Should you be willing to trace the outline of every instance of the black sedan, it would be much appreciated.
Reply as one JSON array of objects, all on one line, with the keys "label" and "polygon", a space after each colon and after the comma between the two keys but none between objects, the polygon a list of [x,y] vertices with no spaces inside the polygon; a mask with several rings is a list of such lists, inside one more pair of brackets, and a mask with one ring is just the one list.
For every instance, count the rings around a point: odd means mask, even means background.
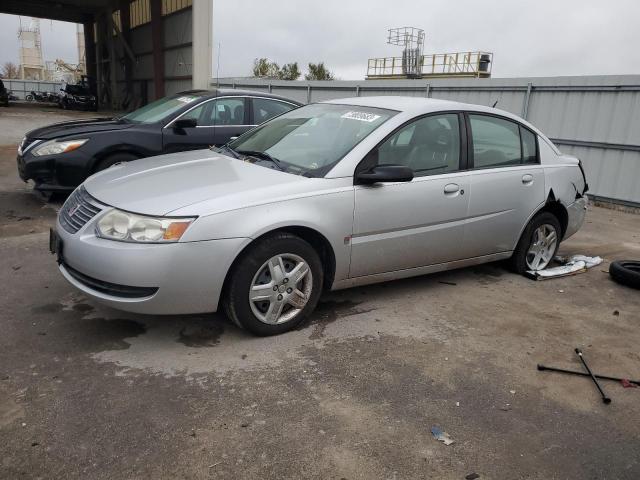
[{"label": "black sedan", "polygon": [[9,106],[9,98],[10,92],[6,89],[2,80],[0,78],[0,104],[7,107]]},{"label": "black sedan", "polygon": [[206,148],[212,145],[220,145],[273,117],[303,105],[298,102],[270,94],[230,89],[219,89],[214,91],[197,90],[184,92],[158,100],[119,118],[94,119],[64,122],[37,129],[28,133],[19,145],[17,161],[19,174],[24,181],[34,180],[36,189],[44,191],[64,191],[73,189],[89,176],[114,164],[166,153]]}]

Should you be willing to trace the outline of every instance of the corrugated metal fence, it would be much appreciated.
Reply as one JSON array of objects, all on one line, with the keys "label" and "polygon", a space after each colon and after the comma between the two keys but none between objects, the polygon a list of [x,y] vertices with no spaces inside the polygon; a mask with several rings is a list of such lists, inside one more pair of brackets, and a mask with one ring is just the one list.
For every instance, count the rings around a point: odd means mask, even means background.
[{"label": "corrugated metal fence", "polygon": [[581,158],[588,176],[592,198],[640,208],[640,75],[622,76],[582,76],[576,77],[406,80],[362,81],[274,81],[246,78],[212,80],[212,86],[243,88],[270,92],[308,103],[344,97],[380,95],[396,95],[437,98],[491,106],[497,101],[497,107],[521,116],[540,128],[565,152]]}]

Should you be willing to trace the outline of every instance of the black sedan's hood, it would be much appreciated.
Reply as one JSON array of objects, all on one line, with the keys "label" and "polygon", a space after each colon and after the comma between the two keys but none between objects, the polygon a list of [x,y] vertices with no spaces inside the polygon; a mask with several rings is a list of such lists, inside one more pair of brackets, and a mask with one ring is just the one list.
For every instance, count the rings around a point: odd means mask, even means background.
[{"label": "black sedan's hood", "polygon": [[97,132],[121,130],[130,128],[133,124],[118,121],[112,118],[95,118],[89,119],[71,121],[58,123],[39,128],[31,131],[27,135],[28,138],[49,140],[62,137],[82,135]]}]

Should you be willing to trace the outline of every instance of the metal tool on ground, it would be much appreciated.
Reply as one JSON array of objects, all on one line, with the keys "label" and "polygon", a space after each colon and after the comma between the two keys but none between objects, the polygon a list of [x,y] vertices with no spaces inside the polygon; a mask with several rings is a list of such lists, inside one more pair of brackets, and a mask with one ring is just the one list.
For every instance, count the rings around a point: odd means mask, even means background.
[{"label": "metal tool on ground", "polygon": [[[591,376],[589,373],[559,368],[546,366],[538,363],[537,368],[540,371],[549,371],[574,375],[581,376]],[[604,380],[609,380],[618,382],[623,383],[627,382],[636,386],[640,386],[640,380],[631,380],[626,378],[620,377],[609,376],[597,374],[593,374],[597,379]]]},{"label": "metal tool on ground", "polygon": [[575,348],[575,352],[579,357],[582,363],[594,382],[602,397],[603,403],[608,404],[612,401],[605,393],[601,387],[598,381],[587,364],[585,360],[582,352],[579,348]]}]

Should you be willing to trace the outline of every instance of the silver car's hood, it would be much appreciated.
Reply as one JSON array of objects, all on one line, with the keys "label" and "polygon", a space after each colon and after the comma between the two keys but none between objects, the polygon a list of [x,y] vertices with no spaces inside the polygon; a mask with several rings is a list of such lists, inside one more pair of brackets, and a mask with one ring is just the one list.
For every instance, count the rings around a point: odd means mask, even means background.
[{"label": "silver car's hood", "polygon": [[312,179],[282,172],[218,154],[209,150],[200,150],[147,158],[112,167],[87,179],[84,185],[89,194],[101,202],[128,211],[150,215],[166,215],[172,212],[181,215],[199,215],[234,209],[272,199],[275,192],[299,193],[306,190],[320,179]]}]

